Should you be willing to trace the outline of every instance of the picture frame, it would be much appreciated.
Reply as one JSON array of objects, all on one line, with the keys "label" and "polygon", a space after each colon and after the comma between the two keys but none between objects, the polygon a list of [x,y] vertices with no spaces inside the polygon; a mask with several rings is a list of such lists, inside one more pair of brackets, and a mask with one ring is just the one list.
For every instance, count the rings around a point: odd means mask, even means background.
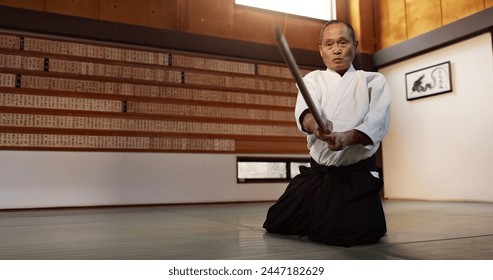
[{"label": "picture frame", "polygon": [[406,99],[411,100],[449,92],[452,92],[451,71],[451,65],[450,61],[449,61],[431,66],[410,72],[405,74],[406,92]]}]

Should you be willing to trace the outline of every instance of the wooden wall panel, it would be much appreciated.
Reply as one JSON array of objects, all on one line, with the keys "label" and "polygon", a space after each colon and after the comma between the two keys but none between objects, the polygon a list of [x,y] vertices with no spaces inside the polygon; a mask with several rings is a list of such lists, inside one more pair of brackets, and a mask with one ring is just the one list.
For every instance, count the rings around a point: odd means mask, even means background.
[{"label": "wooden wall panel", "polygon": [[[279,25],[285,28],[287,38],[292,48],[311,50],[318,50],[318,35],[324,21],[288,15],[234,5],[234,0],[199,1],[195,0],[75,0],[71,1],[57,0],[0,0],[0,5],[30,9],[89,18],[177,31],[266,44],[276,44],[272,32],[274,26]],[[337,4],[340,10],[336,13],[342,19],[346,19],[347,9],[346,0],[337,0]]]},{"label": "wooden wall panel", "polygon": [[[259,153],[306,153],[306,138],[297,130],[293,115],[293,109],[296,102],[296,88],[287,67],[256,61],[238,60],[232,57],[221,57],[153,49],[137,45],[116,46],[104,41],[80,41],[75,38],[28,34],[18,31],[1,31],[0,39],[0,149],[13,150],[125,151],[158,152]],[[301,72],[305,73],[313,69],[303,68]],[[124,31],[129,25],[119,25]]]},{"label": "wooden wall panel", "polygon": [[323,25],[323,21],[315,20],[256,9],[235,5],[233,0],[221,0],[214,3],[224,2],[223,4],[212,6],[205,1],[188,1],[188,27],[186,32],[203,34],[226,38],[232,38],[240,40],[251,41],[268,44],[275,44],[273,33],[274,26],[279,25],[286,33],[286,37],[291,47],[310,50],[318,50],[318,37],[320,29]]},{"label": "wooden wall panel", "polygon": [[385,48],[407,39],[406,22],[406,9],[405,0],[376,0],[378,8],[376,12],[376,18],[379,20],[376,22],[377,44],[377,49]]},{"label": "wooden wall panel", "polygon": [[442,26],[441,11],[440,4],[441,6],[441,0],[430,0],[426,1],[418,0],[406,0],[406,15],[407,31],[408,39],[424,33]]},{"label": "wooden wall panel", "polygon": [[[275,25],[281,25],[286,31],[286,36],[292,48],[314,51],[318,51],[318,35],[323,22],[319,20],[315,20],[242,7],[234,5],[234,0],[217,0],[211,1],[187,0],[28,0],[0,0],[1,5],[64,14],[97,19],[205,35],[237,40],[242,40],[265,44],[276,44],[272,35],[272,30]],[[388,47],[482,10],[493,7],[493,0],[432,0],[428,1],[416,0],[336,0],[338,19],[351,21],[360,37],[360,51],[366,53]],[[371,23],[371,13],[375,16],[375,22]],[[370,11],[374,7],[374,12]]]},{"label": "wooden wall panel", "polygon": [[441,7],[442,11],[443,25],[444,25],[459,19],[483,10],[485,8],[485,4],[484,0],[470,0],[466,1],[458,0],[442,0]]},{"label": "wooden wall panel", "polygon": [[132,0],[99,0],[100,4],[100,19],[110,21],[130,24],[147,26],[148,10],[148,0],[142,0],[138,1]]},{"label": "wooden wall panel", "polygon": [[162,29],[177,30],[177,0],[149,0],[148,25],[150,27]]},{"label": "wooden wall panel", "polygon": [[226,1],[222,0],[220,1],[215,1],[216,5],[210,5],[210,1],[189,1],[187,14],[188,24],[188,28],[187,32],[209,35],[224,35],[218,37],[229,37],[233,28],[233,21],[232,17],[233,7],[232,9],[233,0]]},{"label": "wooden wall panel", "polygon": [[[241,40],[257,40],[263,43],[274,43],[272,30],[270,26],[279,25],[284,29],[284,17],[277,15],[273,15],[266,12],[240,6],[234,6],[234,22],[233,33],[239,35]],[[288,39],[289,43],[293,44],[292,40]],[[291,30],[290,25],[287,30]]]},{"label": "wooden wall panel", "polygon": [[[304,18],[297,17],[293,16],[288,16],[285,35],[291,47],[296,48],[318,51],[319,39],[320,31],[325,23],[324,21],[308,21]],[[273,30],[274,26],[273,24],[270,30]],[[270,41],[273,42],[272,35]]]},{"label": "wooden wall panel", "polygon": [[0,0],[0,5],[4,5],[5,6],[21,8],[34,10],[43,11],[44,11],[44,5],[45,1],[43,0]]},{"label": "wooden wall panel", "polygon": [[465,17],[489,8],[493,7],[493,0],[472,0],[468,1],[460,0],[432,0],[428,1],[414,0],[374,0],[376,4],[376,15],[377,20],[376,25],[377,50],[383,49],[433,30]]},{"label": "wooden wall panel", "polygon": [[487,34],[491,32],[493,25],[493,9],[487,9],[445,25],[438,29],[430,31],[426,33],[385,49],[379,50],[372,55],[373,60],[377,69],[398,63],[429,52],[449,46],[457,42],[461,42],[482,34]]},{"label": "wooden wall panel", "polygon": [[74,0],[70,1],[50,0],[45,0],[45,11],[55,13],[75,16],[95,19],[99,18],[99,0]]}]

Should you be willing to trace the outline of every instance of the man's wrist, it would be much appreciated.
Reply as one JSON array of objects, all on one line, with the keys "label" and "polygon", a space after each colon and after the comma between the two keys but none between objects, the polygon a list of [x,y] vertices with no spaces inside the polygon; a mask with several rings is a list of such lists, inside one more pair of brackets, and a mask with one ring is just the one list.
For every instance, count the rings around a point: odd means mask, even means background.
[{"label": "man's wrist", "polygon": [[366,135],[366,134],[358,130],[354,129],[346,132],[348,133],[347,137],[347,145],[368,145],[373,143],[373,142],[370,137]]},{"label": "man's wrist", "polygon": [[304,131],[310,134],[314,134],[317,128],[316,122],[314,120],[313,116],[310,112],[309,110],[305,110],[302,114],[300,118],[300,120],[302,127]]}]

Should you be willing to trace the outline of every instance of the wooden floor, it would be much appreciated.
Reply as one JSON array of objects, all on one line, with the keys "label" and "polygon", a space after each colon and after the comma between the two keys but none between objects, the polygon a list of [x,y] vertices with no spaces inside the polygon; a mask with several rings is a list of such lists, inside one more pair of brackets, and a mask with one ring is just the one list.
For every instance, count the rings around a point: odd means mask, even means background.
[{"label": "wooden floor", "polygon": [[270,203],[254,203],[106,208],[90,209],[9,211],[0,211],[0,259],[20,260],[27,259],[46,259],[53,260],[76,259],[80,260],[117,259],[205,260],[242,259],[269,259],[273,260],[296,259],[365,259],[493,259],[493,203],[425,202],[403,201],[385,201],[384,205],[388,224],[388,235],[377,245],[342,248],[318,244],[292,236],[267,235],[261,226]]}]

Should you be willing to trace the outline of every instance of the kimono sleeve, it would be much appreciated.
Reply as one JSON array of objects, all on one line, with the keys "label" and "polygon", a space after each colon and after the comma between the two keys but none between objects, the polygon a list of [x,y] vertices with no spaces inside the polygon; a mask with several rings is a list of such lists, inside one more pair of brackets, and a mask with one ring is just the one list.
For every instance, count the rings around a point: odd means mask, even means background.
[{"label": "kimono sleeve", "polygon": [[387,133],[389,126],[391,95],[390,88],[384,76],[379,73],[374,73],[367,77],[368,88],[372,88],[369,104],[369,110],[361,124],[354,129],[356,129],[366,134],[372,141],[374,145],[368,145],[367,148],[371,148],[372,146],[381,142]]},{"label": "kimono sleeve", "polygon": [[[317,108],[320,113],[320,100],[319,95],[320,89],[317,85],[316,81],[311,77],[313,72],[303,78],[305,84]],[[308,106],[305,101],[298,87],[298,92],[295,109],[295,118],[299,131],[306,135],[310,134],[303,130],[300,120],[301,116],[305,110],[308,110]]]}]

